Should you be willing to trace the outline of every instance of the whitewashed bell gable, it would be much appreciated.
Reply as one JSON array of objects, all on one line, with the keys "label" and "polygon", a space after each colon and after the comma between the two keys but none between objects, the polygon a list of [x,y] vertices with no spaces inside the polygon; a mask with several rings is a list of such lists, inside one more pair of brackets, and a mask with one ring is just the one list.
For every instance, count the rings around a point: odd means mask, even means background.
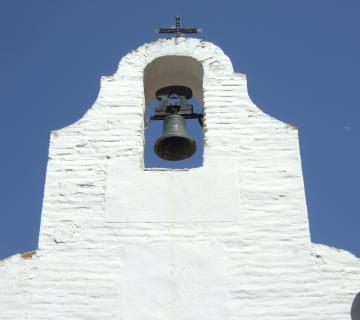
[{"label": "whitewashed bell gable", "polygon": [[[98,98],[86,114],[76,123],[51,133],[51,137],[39,243],[39,248],[33,256],[16,255],[0,262],[0,319],[49,319],[196,320],[200,319],[293,320],[349,320],[353,301],[360,288],[360,260],[348,252],[311,243],[302,175],[297,129],[267,115],[254,105],[248,95],[245,75],[234,72],[229,58],[214,44],[198,39],[178,38],[177,42],[172,39],[161,39],[132,51],[121,60],[118,71],[112,77],[103,77]],[[160,87],[173,84],[190,86],[205,112],[204,136],[205,142],[203,167],[185,170],[143,169],[144,128],[144,110]],[[354,311],[353,320],[360,316]]]}]

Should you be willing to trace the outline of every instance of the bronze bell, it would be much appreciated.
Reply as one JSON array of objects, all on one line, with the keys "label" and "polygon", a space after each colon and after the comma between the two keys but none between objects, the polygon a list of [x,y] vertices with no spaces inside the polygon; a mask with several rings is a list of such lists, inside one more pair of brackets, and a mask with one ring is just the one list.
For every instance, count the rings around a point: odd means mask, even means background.
[{"label": "bronze bell", "polygon": [[162,158],[166,160],[175,161],[182,160],[191,157],[195,153],[196,149],[196,143],[194,139],[187,133],[186,126],[186,120],[181,115],[175,114],[171,114],[166,116],[163,122],[163,133],[161,137],[157,139],[154,146],[154,150],[157,155]]},{"label": "bronze bell", "polygon": [[156,95],[157,99],[160,101],[160,105],[155,109],[155,114],[151,116],[149,121],[154,120],[163,120],[163,132],[161,137],[156,140],[154,147],[154,152],[161,158],[166,160],[175,161],[182,160],[190,157],[196,152],[196,142],[188,133],[186,129],[186,119],[198,119],[201,126],[202,124],[203,114],[193,113],[193,107],[188,101],[192,96],[192,91],[190,88],[183,86],[169,86],[157,90]]}]

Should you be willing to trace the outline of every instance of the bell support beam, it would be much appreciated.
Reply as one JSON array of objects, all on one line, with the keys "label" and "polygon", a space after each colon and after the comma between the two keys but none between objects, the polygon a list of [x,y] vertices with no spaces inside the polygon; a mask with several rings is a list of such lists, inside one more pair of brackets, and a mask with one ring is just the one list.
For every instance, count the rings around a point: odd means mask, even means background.
[{"label": "bell support beam", "polygon": [[146,128],[151,120],[163,120],[169,115],[173,114],[177,114],[181,116],[185,119],[198,119],[200,125],[203,126],[203,113],[193,113],[193,107],[187,100],[192,98],[192,92],[190,88],[183,86],[170,86],[159,89],[156,93],[156,98],[160,101],[160,105],[155,109],[155,114],[150,117],[146,124]]}]

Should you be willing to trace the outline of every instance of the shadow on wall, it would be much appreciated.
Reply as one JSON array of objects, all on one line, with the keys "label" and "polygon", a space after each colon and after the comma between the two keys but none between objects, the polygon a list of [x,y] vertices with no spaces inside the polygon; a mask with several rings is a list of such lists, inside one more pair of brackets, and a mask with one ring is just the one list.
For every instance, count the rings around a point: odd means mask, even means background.
[{"label": "shadow on wall", "polygon": [[356,296],[353,302],[351,309],[351,319],[354,320],[360,320],[360,291]]},{"label": "shadow on wall", "polygon": [[[155,59],[145,67],[144,74],[144,90],[146,110],[145,115],[145,123],[155,113],[155,107],[159,105],[156,95],[157,90],[165,87],[174,86],[184,86],[191,89],[193,97],[187,101],[194,106],[194,113],[203,113],[203,81],[204,71],[201,63],[193,58],[188,56],[166,56]],[[201,167],[203,160],[204,132],[197,119],[186,119],[187,132],[196,142],[197,146],[195,154],[191,157],[180,161],[167,161],[157,156],[154,152],[154,143],[162,135],[163,127],[163,121],[151,121],[145,132],[144,162],[145,168],[162,168],[179,169]]]}]

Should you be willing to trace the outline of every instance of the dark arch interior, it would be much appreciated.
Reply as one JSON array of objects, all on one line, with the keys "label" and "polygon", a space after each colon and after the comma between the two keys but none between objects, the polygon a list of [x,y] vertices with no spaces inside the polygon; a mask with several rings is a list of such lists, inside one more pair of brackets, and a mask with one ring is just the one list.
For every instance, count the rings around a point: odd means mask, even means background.
[{"label": "dark arch interior", "polygon": [[[146,108],[145,115],[145,123],[155,113],[155,109],[158,105],[159,101],[155,99],[156,93],[161,88],[172,86],[184,86],[190,88],[193,96],[189,101],[193,106],[195,113],[203,113],[203,79],[204,71],[201,63],[193,58],[188,56],[163,56],[154,60],[147,65],[144,70],[144,92]],[[144,147],[144,164],[145,168],[172,168],[176,169],[187,168],[192,168],[201,166],[203,161],[203,155],[204,141],[203,130],[197,119],[187,119],[186,124],[187,132],[196,142],[196,152],[189,158],[183,160],[171,161],[164,160],[156,155],[154,151],[154,143],[162,134],[163,124],[162,120],[151,121],[144,133],[145,146]]]},{"label": "dark arch interior", "polygon": [[144,70],[144,88],[145,104],[148,106],[153,99],[155,99],[155,94],[158,89],[169,86],[178,85],[189,87],[192,91],[193,95],[202,106],[203,102],[203,79],[204,71],[201,63],[191,57],[185,56],[164,56],[154,60],[147,65]]},{"label": "dark arch interior", "polygon": [[351,319],[354,320],[360,320],[360,291],[356,296],[353,302],[351,309]]}]

